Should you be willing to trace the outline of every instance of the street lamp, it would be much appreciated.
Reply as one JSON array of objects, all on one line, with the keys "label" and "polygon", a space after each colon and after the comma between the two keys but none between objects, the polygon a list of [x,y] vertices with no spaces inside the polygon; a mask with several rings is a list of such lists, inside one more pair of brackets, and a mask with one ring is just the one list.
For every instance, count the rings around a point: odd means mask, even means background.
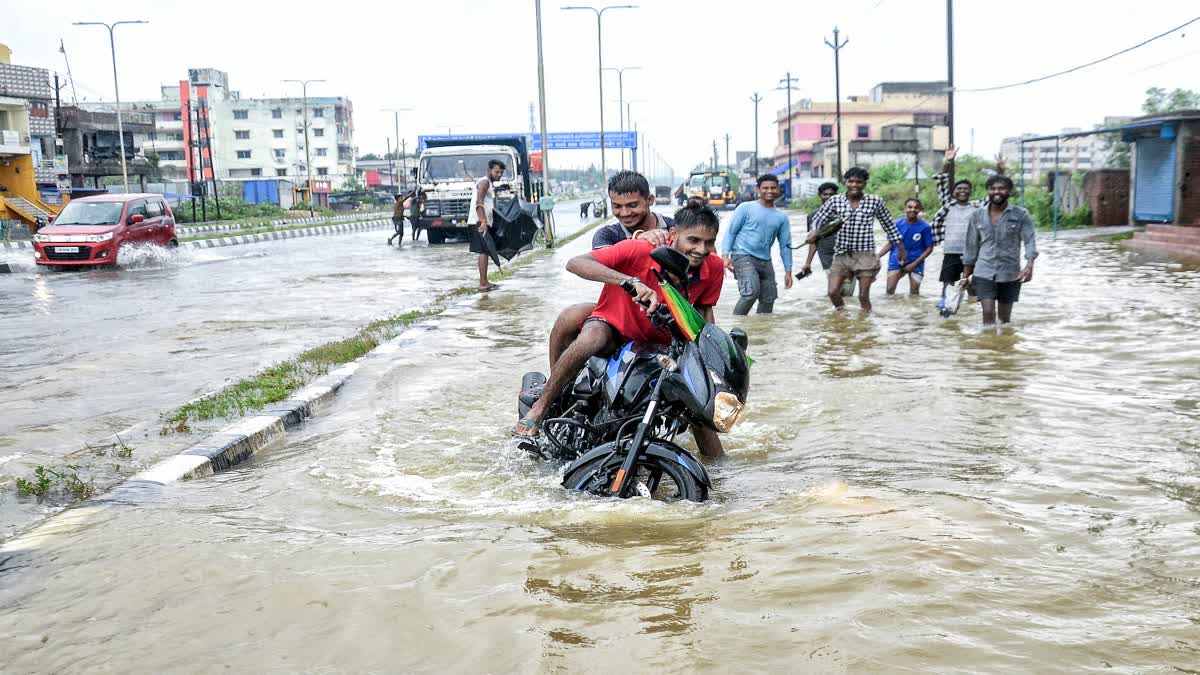
[{"label": "street lamp", "polygon": [[775,90],[785,90],[787,93],[787,112],[786,133],[788,153],[787,161],[784,166],[788,166],[789,176],[787,184],[788,189],[787,196],[790,200],[793,181],[798,172],[788,165],[795,159],[792,152],[792,113],[791,92],[800,90],[795,86],[798,79],[793,77],[789,70],[786,74],[786,78],[781,80]]},{"label": "street lamp", "polygon": [[[400,149],[401,143],[398,127],[398,117],[400,112],[411,112],[413,108],[385,108],[381,111],[388,112],[393,112],[394,116],[395,134],[396,141],[395,148],[396,152],[400,153],[401,171],[405,181],[405,185],[407,188],[407,172],[404,155]],[[391,168],[394,182],[397,177],[395,170],[394,159]],[[399,186],[396,186],[399,193]]]},{"label": "street lamp", "polygon": [[[618,76],[619,90],[619,96],[618,101],[619,105],[620,129],[622,133],[625,131],[625,125],[628,118],[626,114],[626,108],[623,97],[623,73],[628,70],[640,70],[641,66],[629,66],[618,68],[614,67],[602,68],[604,70],[617,72]],[[625,169],[625,155],[623,147],[621,153],[622,169]]]},{"label": "street lamp", "polygon": [[564,10],[587,10],[595,13],[597,22],[598,72],[600,127],[601,165],[601,192],[604,192],[604,184],[607,180],[606,171],[605,139],[604,128],[603,81],[602,40],[602,16],[604,12],[613,9],[635,9],[637,5],[611,5],[598,9],[591,6],[565,6],[560,8]]},{"label": "street lamp", "polygon": [[308,187],[308,198],[310,209],[310,217],[314,215],[314,207],[315,193],[313,184],[309,137],[309,128],[307,94],[307,88],[308,84],[313,83],[326,82],[322,79],[299,80],[301,79],[286,79],[282,82],[292,82],[301,83],[302,89],[305,150]]},{"label": "street lamp", "polygon": [[114,89],[116,101],[116,109],[118,128],[122,174],[125,193],[129,194],[129,189],[123,130],[123,124],[120,106],[119,89],[115,56],[115,43],[113,33],[116,26],[124,24],[144,24],[149,22],[144,20],[125,20],[110,24],[102,22],[74,22],[73,25],[85,26],[92,25],[105,27],[108,31],[110,39],[110,48],[112,60],[114,80]]}]

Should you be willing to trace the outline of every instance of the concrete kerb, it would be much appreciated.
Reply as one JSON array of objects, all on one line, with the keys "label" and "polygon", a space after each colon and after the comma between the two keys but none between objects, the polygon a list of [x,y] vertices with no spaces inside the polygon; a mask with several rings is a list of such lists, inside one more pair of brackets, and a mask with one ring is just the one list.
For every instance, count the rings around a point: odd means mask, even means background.
[{"label": "concrete kerb", "polygon": [[196,249],[207,249],[277,240],[383,229],[392,225],[389,219],[381,219],[371,221],[322,226],[260,233],[180,242],[180,246]]},{"label": "concrete kerb", "polygon": [[329,217],[325,216],[313,218],[288,218],[256,223],[249,222],[237,223],[202,223],[191,225],[177,225],[177,233],[204,233],[226,231],[234,231],[266,227],[279,227],[297,224],[316,223],[329,223],[373,219],[388,215],[389,211],[380,210],[374,211],[360,212]]},{"label": "concrete kerb", "polygon": [[[0,543],[0,553],[29,552],[54,535],[72,532],[111,505],[136,505],[154,497],[162,487],[176,481],[206,477],[230,469],[253,456],[260,450],[284,439],[287,432],[330,405],[338,392],[355,373],[364,359],[394,350],[393,342],[397,337],[306,385],[287,399],[220,429],[182,451],[126,479],[102,494],[67,508]],[[568,243],[599,225],[605,219],[599,219],[559,244]],[[445,301],[444,296],[434,303]]]}]

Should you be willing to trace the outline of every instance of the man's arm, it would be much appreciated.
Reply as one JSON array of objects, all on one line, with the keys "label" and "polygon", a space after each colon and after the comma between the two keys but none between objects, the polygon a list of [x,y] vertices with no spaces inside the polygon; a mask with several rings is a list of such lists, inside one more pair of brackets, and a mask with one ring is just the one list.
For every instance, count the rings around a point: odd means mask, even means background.
[{"label": "man's arm", "polygon": [[816,241],[816,233],[826,222],[832,212],[834,203],[836,196],[827,200],[812,216],[812,227],[805,240],[810,244]]},{"label": "man's arm", "polygon": [[[979,212],[972,214],[967,226],[965,250],[963,257],[964,270],[963,273],[963,278],[970,277],[973,273],[974,268],[977,260],[980,247],[980,233],[977,224],[977,216]],[[986,209],[982,212],[986,215]]]},{"label": "man's arm", "polygon": [[739,206],[734,212],[733,216],[730,220],[722,248],[726,269],[733,270],[732,255],[732,250],[738,234],[744,223],[746,216],[746,210]]},{"label": "man's arm", "polygon": [[1032,280],[1035,260],[1038,256],[1038,252],[1036,242],[1036,234],[1034,224],[1028,212],[1023,212],[1022,235],[1027,263],[1019,278],[1021,282],[1026,283]]},{"label": "man's arm", "polygon": [[806,259],[803,268],[803,270],[806,274],[811,273],[812,262],[817,252],[817,249],[815,245],[809,245]]},{"label": "man's arm", "polygon": [[707,324],[708,323],[715,324],[715,319],[714,306],[708,306],[696,307]]},{"label": "man's arm", "polygon": [[[566,270],[586,280],[620,286],[625,281],[631,277],[607,266],[597,260],[592,253],[585,253],[569,259]],[[652,312],[659,304],[657,293],[639,280],[633,284],[635,293],[634,300],[647,306],[647,312]]]},{"label": "man's arm", "polygon": [[791,240],[790,221],[785,214],[776,236],[780,246],[780,254],[786,274],[790,277],[793,266],[793,257],[791,245]]},{"label": "man's arm", "polygon": [[924,262],[932,252],[935,247],[930,243],[919,256],[919,257],[912,262],[902,266],[906,271],[911,272],[924,263]]},{"label": "man's arm", "polygon": [[898,253],[898,257],[902,260],[907,257],[906,250],[902,238],[896,225],[882,198],[876,197],[878,205],[876,208],[875,216],[880,222],[889,241],[893,243]]}]

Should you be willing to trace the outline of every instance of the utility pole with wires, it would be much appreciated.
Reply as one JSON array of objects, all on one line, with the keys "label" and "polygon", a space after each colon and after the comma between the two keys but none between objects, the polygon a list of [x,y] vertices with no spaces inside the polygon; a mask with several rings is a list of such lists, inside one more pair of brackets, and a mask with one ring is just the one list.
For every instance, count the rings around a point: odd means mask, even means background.
[{"label": "utility pole with wires", "polygon": [[834,176],[840,178],[843,171],[843,158],[841,109],[840,88],[840,51],[848,42],[848,38],[839,41],[839,29],[835,26],[833,30],[833,41],[825,40],[825,44],[834,51],[835,71],[835,117],[837,152],[837,165],[834,172]]},{"label": "utility pole with wires", "polygon": [[725,144],[725,167],[727,171],[732,171],[730,160],[730,134],[726,133],[724,136]]},{"label": "utility pole with wires", "polygon": [[717,171],[718,163],[719,159],[718,152],[718,146],[715,138],[712,143],[712,171]]},{"label": "utility pole with wires", "polygon": [[71,87],[72,97],[72,104],[76,106],[78,105],[77,93],[69,61],[65,47],[64,41],[60,38],[60,43],[59,52],[63,54],[65,64],[67,71],[67,77]]},{"label": "utility pole with wires", "polygon": [[[954,105],[955,94],[954,89],[954,63],[953,40],[953,0],[946,0],[947,59],[948,109],[948,143],[954,146],[954,118],[955,114]],[[953,179],[953,172],[950,177]]]},{"label": "utility pole with wires", "polygon": [[781,80],[779,86],[775,89],[781,89],[787,91],[787,118],[785,130],[785,135],[788,152],[787,160],[784,164],[788,171],[787,185],[788,189],[786,193],[790,199],[792,182],[793,178],[796,174],[790,165],[794,160],[792,148],[792,115],[791,92],[800,90],[795,86],[799,79],[792,77],[790,71],[787,71],[785,80]]},{"label": "utility pole with wires", "polygon": [[308,80],[294,79],[284,79],[284,83],[293,82],[301,84],[302,90],[303,120],[303,126],[305,146],[305,161],[307,173],[307,188],[310,216],[315,215],[314,208],[315,194],[312,175],[311,155],[309,137],[309,128],[307,86],[311,83],[320,83],[326,81],[322,79],[312,79]]},{"label": "utility pole with wires", "polygon": [[758,175],[759,137],[759,124],[758,105],[762,98],[757,92],[750,99],[754,104],[754,148],[753,171],[756,178]]}]

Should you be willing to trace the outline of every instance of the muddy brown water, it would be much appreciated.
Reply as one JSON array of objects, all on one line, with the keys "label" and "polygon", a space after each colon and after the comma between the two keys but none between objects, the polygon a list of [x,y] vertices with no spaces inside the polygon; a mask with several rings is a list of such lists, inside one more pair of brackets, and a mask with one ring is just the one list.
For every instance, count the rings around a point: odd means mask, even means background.
[{"label": "muddy brown water", "polygon": [[935,315],[930,280],[924,298],[879,297],[870,317],[830,311],[812,278],[783,293],[774,317],[730,317],[735,283],[729,278],[717,320],[748,329],[755,365],[748,418],[726,440],[729,457],[711,464],[714,499],[702,505],[600,500],[564,494],[557,469],[523,457],[507,439],[521,373],[544,366],[543,342],[556,309],[595,292],[561,267],[583,242],[533,266],[490,297],[472,296],[367,360],[329,412],[248,463],[214,478],[173,485],[143,503],[103,509],[52,537],[7,554],[0,564],[0,660],[10,672],[606,672],[1091,672],[1172,673],[1200,671],[1200,272],[1094,243],[1045,241],[1037,279],[1023,291],[1012,329],[984,332],[974,306],[949,321]]}]

